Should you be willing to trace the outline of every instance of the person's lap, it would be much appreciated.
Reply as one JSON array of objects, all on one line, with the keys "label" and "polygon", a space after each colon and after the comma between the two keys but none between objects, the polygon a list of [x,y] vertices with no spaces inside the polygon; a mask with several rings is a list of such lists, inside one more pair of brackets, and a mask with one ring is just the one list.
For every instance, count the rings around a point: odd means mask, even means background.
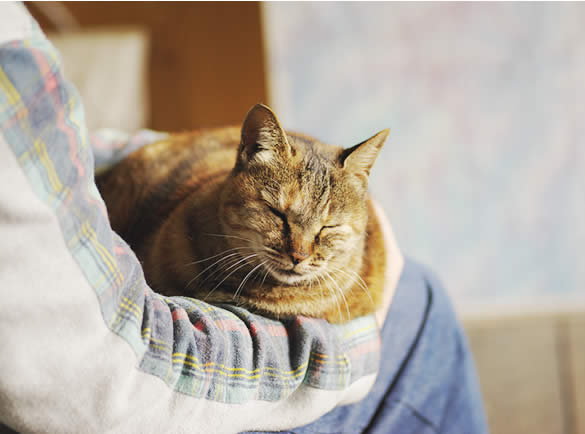
[{"label": "person's lap", "polygon": [[479,434],[487,432],[487,428],[474,366],[467,343],[444,290],[433,274],[423,267],[406,258],[403,272],[381,335],[383,341],[380,370],[375,384],[369,394],[361,402],[336,408],[313,423],[294,429],[293,433],[397,433],[401,434],[452,433]]},{"label": "person's lap", "polygon": [[482,402],[471,353],[460,325],[457,320],[445,291],[434,275],[421,265],[406,259],[404,269],[382,332],[383,341],[380,370],[375,384],[368,396],[358,403],[336,408],[313,423],[294,429],[293,433],[354,433],[359,432],[382,433],[483,433],[487,431]]}]

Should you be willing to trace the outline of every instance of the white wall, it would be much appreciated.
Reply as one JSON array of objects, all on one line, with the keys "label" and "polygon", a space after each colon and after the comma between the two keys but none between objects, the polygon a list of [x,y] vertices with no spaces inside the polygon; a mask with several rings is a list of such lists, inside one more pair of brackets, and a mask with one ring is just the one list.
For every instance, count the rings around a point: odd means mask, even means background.
[{"label": "white wall", "polygon": [[372,174],[371,189],[390,215],[400,244],[406,254],[430,265],[440,274],[458,305],[465,312],[509,306],[524,308],[574,306],[585,301],[585,4],[571,3],[277,3],[264,3],[264,14],[272,104],[285,127],[312,134],[325,141],[350,146],[389,126],[392,134]]}]

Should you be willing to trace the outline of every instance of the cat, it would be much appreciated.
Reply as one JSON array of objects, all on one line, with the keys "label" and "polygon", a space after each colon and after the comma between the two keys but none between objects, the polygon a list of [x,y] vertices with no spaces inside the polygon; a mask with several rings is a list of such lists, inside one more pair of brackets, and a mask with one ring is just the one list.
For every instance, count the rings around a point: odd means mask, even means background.
[{"label": "cat", "polygon": [[165,295],[180,295],[194,297],[213,303],[229,303],[243,306],[252,311],[278,318],[300,315],[322,318],[337,324],[373,312],[382,302],[386,261],[383,233],[367,192],[369,173],[389,133],[386,129],[350,149],[328,145],[306,135],[285,131],[271,109],[258,103],[248,113],[241,128],[230,127],[175,134],[137,150],[107,171],[96,177],[96,182],[107,207],[112,228],[131,246],[142,264],[147,282],[156,291]]}]

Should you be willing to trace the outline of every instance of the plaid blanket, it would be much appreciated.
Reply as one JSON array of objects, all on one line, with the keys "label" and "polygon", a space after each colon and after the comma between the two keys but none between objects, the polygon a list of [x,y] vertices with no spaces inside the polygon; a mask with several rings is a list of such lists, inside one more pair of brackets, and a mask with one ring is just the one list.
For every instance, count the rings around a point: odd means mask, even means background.
[{"label": "plaid blanket", "polygon": [[376,373],[379,361],[379,337],[374,317],[364,317],[343,325],[332,325],[322,320],[300,317],[280,322],[258,316],[234,306],[213,306],[188,297],[164,297],[152,291],[146,283],[138,260],[127,244],[110,228],[104,203],[94,184],[94,163],[107,164],[132,149],[157,138],[155,133],[143,132],[138,135],[98,134],[91,139],[86,129],[82,102],[76,90],[63,76],[58,54],[34,22],[29,38],[0,44],[0,134],[14,154],[37,197],[52,209],[58,220],[66,246],[98,298],[103,320],[110,330],[124,339],[136,355],[138,369],[161,379],[171,389],[194,397],[226,403],[244,403],[250,400],[274,401],[288,398],[302,385],[329,390],[341,390],[363,377]]}]

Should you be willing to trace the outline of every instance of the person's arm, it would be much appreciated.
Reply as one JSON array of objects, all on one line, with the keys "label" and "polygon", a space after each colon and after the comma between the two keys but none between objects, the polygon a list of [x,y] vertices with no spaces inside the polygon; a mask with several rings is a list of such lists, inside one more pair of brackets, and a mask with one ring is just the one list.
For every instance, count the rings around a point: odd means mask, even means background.
[{"label": "person's arm", "polygon": [[236,307],[221,309],[190,298],[159,296],[146,285],[140,264],[125,242],[110,229],[104,204],[93,182],[93,156],[80,99],[74,87],[64,79],[56,52],[21,4],[5,3],[0,5],[0,336],[0,421],[18,430],[53,432],[231,432],[243,430],[280,430],[306,424],[338,405],[362,399],[374,382],[378,366],[379,342],[373,315],[337,327],[324,321],[301,318],[282,323],[257,316]]}]

